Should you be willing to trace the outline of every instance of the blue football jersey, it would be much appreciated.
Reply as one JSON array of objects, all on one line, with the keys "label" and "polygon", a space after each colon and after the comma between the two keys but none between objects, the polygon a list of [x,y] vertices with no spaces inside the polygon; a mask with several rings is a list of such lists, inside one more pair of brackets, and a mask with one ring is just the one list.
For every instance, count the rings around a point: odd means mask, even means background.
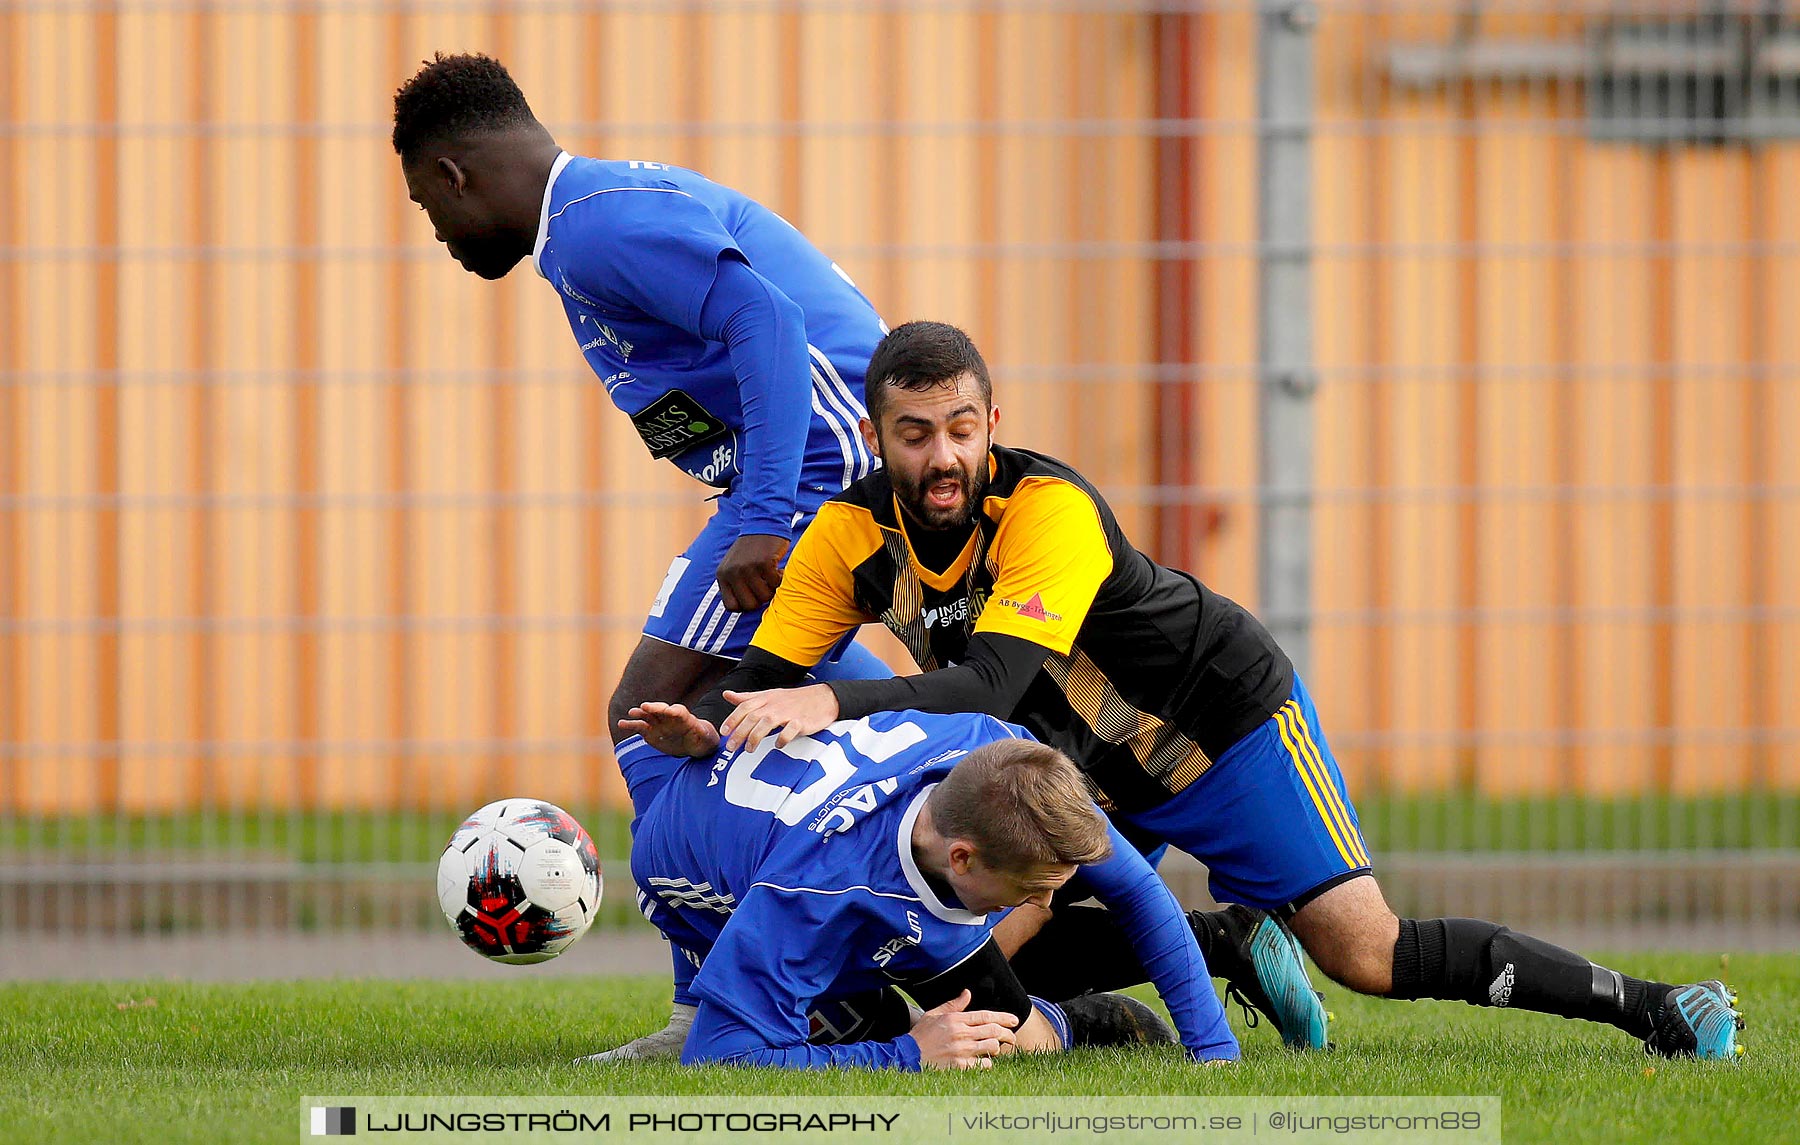
[{"label": "blue football jersey", "polygon": [[[913,1039],[842,1046],[809,1046],[807,1016],[818,1000],[934,977],[976,952],[1004,912],[974,916],[920,872],[911,845],[913,826],[931,790],[965,754],[985,744],[1029,733],[984,714],[941,715],[907,711],[843,722],[777,750],[772,735],[757,749],[677,764],[637,741],[621,746],[620,761],[641,811],[634,828],[632,870],[644,914],[700,967],[690,987],[701,1008],[683,1060],[788,1065],[920,1066]],[[1114,832],[1112,859],[1081,869],[1099,898],[1117,911],[1169,1006],[1184,1041],[1197,1056],[1236,1056],[1236,1049],[1191,932],[1175,899],[1137,851]]]},{"label": "blue football jersey", "polygon": [[631,418],[652,457],[670,461],[705,484],[731,489],[744,468],[745,402],[727,345],[700,334],[702,309],[722,258],[741,259],[803,311],[810,384],[782,392],[781,401],[812,406],[804,439],[766,445],[801,453],[800,486],[833,494],[876,466],[856,427],[864,412],[864,369],[885,329],[872,305],[844,273],[788,222],[753,200],[691,171],[658,163],[604,161],[563,154],[553,168],[544,200],[533,264],[558,292],[580,349],[616,406]]}]

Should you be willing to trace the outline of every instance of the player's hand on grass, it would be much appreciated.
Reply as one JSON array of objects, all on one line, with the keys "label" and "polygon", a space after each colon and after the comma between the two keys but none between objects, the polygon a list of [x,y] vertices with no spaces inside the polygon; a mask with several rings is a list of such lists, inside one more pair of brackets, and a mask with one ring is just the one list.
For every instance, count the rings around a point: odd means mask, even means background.
[{"label": "player's hand on grass", "polygon": [[991,1068],[993,1057],[1015,1043],[1014,1027],[1019,1023],[1015,1015],[1001,1011],[967,1011],[972,995],[965,989],[959,996],[927,1012],[912,1028],[910,1034],[919,1045],[923,1064],[934,1068],[949,1069]]},{"label": "player's hand on grass", "polygon": [[766,735],[777,734],[776,747],[785,747],[795,739],[825,729],[838,719],[839,707],[835,693],[825,683],[801,687],[772,689],[746,693],[724,691],[724,698],[737,706],[719,728],[730,751],[744,745],[754,750]]},{"label": "player's hand on grass", "polygon": [[783,578],[779,563],[792,543],[787,538],[765,535],[747,534],[739,537],[724,556],[717,570],[717,580],[723,605],[731,612],[750,611],[769,603]]},{"label": "player's hand on grass", "polygon": [[653,747],[667,755],[700,758],[716,753],[721,735],[710,722],[698,718],[683,705],[657,702],[647,702],[629,709],[627,719],[620,720],[618,725],[621,730],[641,735]]}]

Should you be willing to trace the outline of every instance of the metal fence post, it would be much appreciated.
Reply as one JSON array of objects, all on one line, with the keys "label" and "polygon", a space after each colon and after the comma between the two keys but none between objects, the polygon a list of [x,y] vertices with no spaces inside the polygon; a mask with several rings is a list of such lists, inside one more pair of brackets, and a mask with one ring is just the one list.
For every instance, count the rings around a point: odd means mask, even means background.
[{"label": "metal fence post", "polygon": [[1302,673],[1309,667],[1312,546],[1313,395],[1317,384],[1312,355],[1311,270],[1311,142],[1314,113],[1314,33],[1319,13],[1307,0],[1263,0],[1259,25],[1258,48],[1259,375],[1261,516],[1259,542],[1259,613]]}]

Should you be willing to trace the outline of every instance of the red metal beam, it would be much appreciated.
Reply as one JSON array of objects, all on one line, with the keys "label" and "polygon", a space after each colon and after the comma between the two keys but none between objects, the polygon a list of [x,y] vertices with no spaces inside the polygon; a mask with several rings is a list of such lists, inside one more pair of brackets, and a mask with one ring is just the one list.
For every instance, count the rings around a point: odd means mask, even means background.
[{"label": "red metal beam", "polygon": [[[1198,474],[1199,419],[1204,399],[1190,370],[1201,358],[1194,327],[1198,288],[1198,265],[1192,257],[1159,257],[1153,264],[1152,307],[1154,362],[1161,376],[1152,385],[1152,448],[1155,483],[1173,499],[1156,507],[1152,516],[1153,556],[1166,563],[1188,568],[1196,562],[1198,507],[1190,501]],[[1199,44],[1199,16],[1185,11],[1151,15],[1153,74],[1153,112],[1156,120],[1188,122],[1196,118],[1198,101],[1195,57]],[[1199,237],[1195,209],[1199,188],[1198,144],[1191,135],[1177,132],[1158,135],[1153,150],[1153,236],[1160,243],[1191,243]]]},{"label": "red metal beam", "polygon": [[[0,271],[0,329],[15,332],[0,343],[0,449],[0,497],[15,507],[25,490],[24,390],[17,380],[26,363],[24,290],[25,260],[12,257]],[[25,637],[18,625],[25,617],[24,509],[13,507],[0,509],[0,616],[11,626],[0,632],[0,744],[24,743],[26,702]],[[24,13],[17,6],[0,7],[0,122],[12,128],[25,122]],[[0,137],[0,247],[13,252],[20,248],[24,226],[22,133],[10,130]],[[0,756],[0,810],[11,815],[25,810],[25,761],[17,755]]]},{"label": "red metal beam", "polygon": [[[320,762],[314,745],[320,737],[320,653],[317,626],[307,622],[320,615],[321,567],[320,510],[312,503],[320,488],[320,313],[319,264],[315,251],[319,243],[319,212],[314,182],[319,171],[317,134],[310,130],[299,130],[293,136],[293,171],[302,182],[295,196],[292,329],[296,374],[289,398],[294,437],[292,484],[300,506],[294,510],[296,587],[292,610],[300,622],[293,638],[295,669],[292,700],[295,737],[303,746],[294,763],[299,805],[316,808],[320,800]],[[319,120],[319,15],[309,6],[293,10],[293,120],[308,128]]]},{"label": "red metal beam", "polygon": [[[413,394],[405,372],[412,361],[410,334],[413,321],[413,283],[406,252],[411,231],[421,217],[397,187],[387,206],[385,283],[389,319],[386,332],[385,365],[391,373],[383,395],[387,436],[386,485],[394,500],[386,515],[390,548],[386,584],[386,609],[397,622],[387,636],[389,736],[398,747],[386,762],[388,794],[393,806],[423,805],[429,802],[429,784],[414,782],[411,754],[403,748],[415,733],[413,636],[405,620],[413,612],[413,517],[407,501],[411,483]],[[389,9],[386,20],[390,74],[396,85],[419,64],[409,49],[412,15],[405,5]]]},{"label": "red metal beam", "polygon": [[118,11],[115,4],[105,3],[94,11],[96,118],[101,127],[95,140],[94,293],[96,390],[94,416],[96,461],[95,490],[101,506],[96,510],[94,561],[97,575],[96,614],[97,621],[95,680],[98,704],[96,737],[104,746],[97,755],[97,808],[108,815],[118,810],[121,796],[120,739],[120,525],[117,495],[120,491],[119,452],[119,249],[120,233],[118,93],[119,59]]},{"label": "red metal beam", "polygon": [[[197,500],[189,515],[190,580],[188,587],[188,612],[202,619],[212,615],[215,583],[216,520],[209,499],[216,481],[215,386],[209,372],[214,363],[218,294],[216,262],[207,254],[217,240],[215,215],[216,143],[205,129],[215,118],[215,68],[218,14],[209,7],[196,7],[186,16],[189,63],[188,117],[197,128],[188,139],[185,156],[190,182],[186,238],[191,252],[186,269],[188,303],[186,361],[196,377],[187,385],[189,433],[188,488]],[[218,758],[201,747],[217,739],[217,641],[210,625],[199,622],[191,635],[189,674],[191,736],[196,748],[187,765],[186,800],[192,806],[204,805],[218,790]]]}]

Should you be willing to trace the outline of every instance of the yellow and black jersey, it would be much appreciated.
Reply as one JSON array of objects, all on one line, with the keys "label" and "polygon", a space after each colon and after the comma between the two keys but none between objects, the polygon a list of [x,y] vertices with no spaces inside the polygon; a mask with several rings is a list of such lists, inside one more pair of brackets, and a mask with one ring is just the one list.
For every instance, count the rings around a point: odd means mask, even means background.
[{"label": "yellow and black jersey", "polygon": [[1030,451],[994,446],[980,516],[961,551],[938,573],[918,559],[885,472],[878,470],[823,506],[790,555],[783,582],[755,634],[754,647],[797,665],[814,665],[850,628],[879,619],[905,643],[922,672],[961,664],[973,637],[989,633],[1029,641],[1049,651],[1009,717],[1071,756],[1088,776],[1102,805],[1128,811],[1160,803],[1202,774],[1218,754],[1267,720],[1288,698],[1293,685],[1292,665],[1254,616],[1189,575],[1154,563],[1128,543],[1104,498],[1081,475],[1059,461]]}]

